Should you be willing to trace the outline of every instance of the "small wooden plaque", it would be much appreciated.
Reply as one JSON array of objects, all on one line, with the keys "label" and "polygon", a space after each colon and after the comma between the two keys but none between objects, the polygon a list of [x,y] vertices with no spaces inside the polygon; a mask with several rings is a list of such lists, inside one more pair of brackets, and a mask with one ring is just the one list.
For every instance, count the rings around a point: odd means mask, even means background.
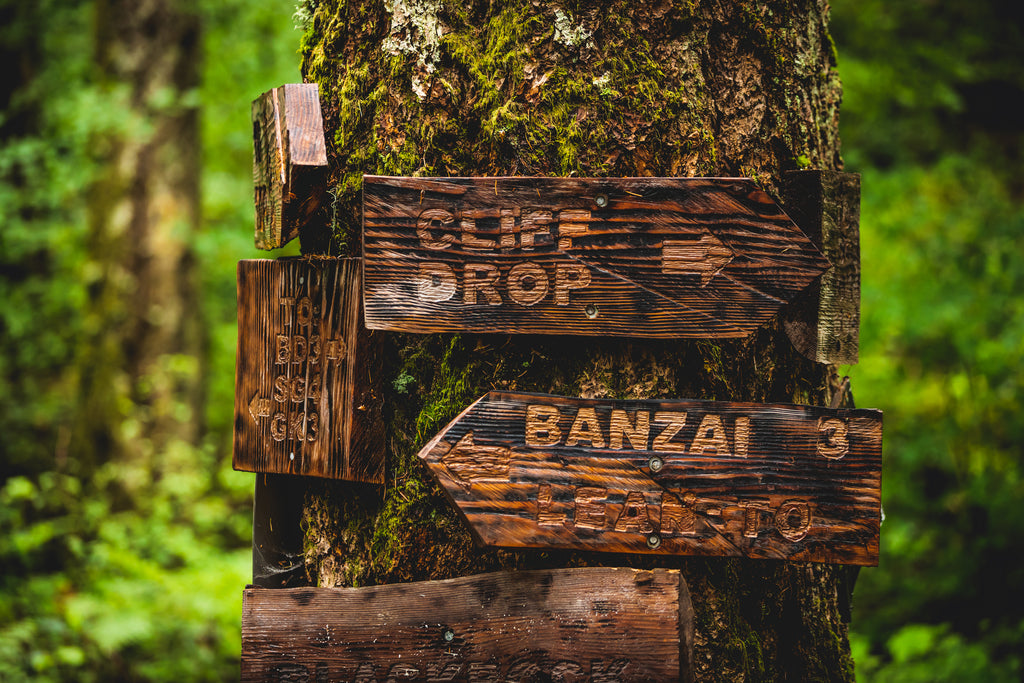
[{"label": "small wooden plaque", "polygon": [[877,565],[879,536],[882,414],[872,410],[837,410],[809,406],[689,401],[638,401],[588,400],[540,394],[490,392],[465,411],[418,453],[466,520],[479,543],[490,546],[550,548],[680,555],[738,556],[863,565]]},{"label": "small wooden plaque", "polygon": [[786,209],[801,228],[832,263],[832,268],[795,300],[784,315],[784,326],[794,346],[806,357],[820,363],[841,365],[857,363],[859,355],[860,279],[859,223],[860,209],[860,175],[835,171],[806,170],[788,172],[785,176]]},{"label": "small wooden plaque", "polygon": [[255,243],[258,248],[268,250],[279,248],[298,235],[300,229],[319,208],[326,186],[326,149],[317,83],[284,85],[266,92],[252,103],[252,115],[254,142],[254,174],[256,221]]},{"label": "small wooden plaque", "polygon": [[389,680],[498,682],[503,681],[690,681],[690,652],[692,648],[692,608],[686,585],[677,570],[642,570],[596,567],[487,574],[454,579],[349,589],[245,589],[243,601],[242,646],[242,681],[382,681]]},{"label": "small wooden plaque", "polygon": [[360,259],[292,259],[239,261],[238,270],[238,346],[236,368],[234,467],[238,470],[306,475],[383,484],[384,464],[380,397],[369,380],[377,374],[378,356],[369,334],[360,323]]},{"label": "small wooden plaque", "polygon": [[793,222],[750,178],[410,178],[365,176],[364,193],[365,320],[370,328],[422,333],[456,331],[676,338],[746,337],[821,276],[830,264]]}]

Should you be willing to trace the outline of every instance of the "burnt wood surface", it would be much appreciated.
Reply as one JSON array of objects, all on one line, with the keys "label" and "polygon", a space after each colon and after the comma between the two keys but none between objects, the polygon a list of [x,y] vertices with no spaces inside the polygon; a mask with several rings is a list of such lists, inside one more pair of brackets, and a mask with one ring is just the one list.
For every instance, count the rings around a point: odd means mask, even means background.
[{"label": "burnt wood surface", "polygon": [[638,570],[623,568],[579,568],[484,574],[453,579],[348,589],[246,589],[243,598],[241,681],[489,681],[653,681],[691,680],[692,608],[686,584],[677,570]]},{"label": "burnt wood surface", "polygon": [[288,84],[269,90],[252,103],[254,147],[254,175],[256,220],[255,243],[258,248],[268,250],[281,247],[299,234],[299,230],[319,208],[326,188],[327,157],[317,84]]},{"label": "burnt wood surface", "polygon": [[860,217],[860,175],[835,171],[806,170],[787,172],[784,177],[785,208],[787,212],[829,260],[833,266],[791,305],[784,319],[785,329],[795,347],[808,358],[817,362],[832,364],[857,364],[859,356],[860,279],[859,221]]},{"label": "burnt wood surface", "polygon": [[877,565],[879,536],[882,414],[873,410],[836,410],[822,407],[677,400],[596,400],[497,391],[488,393],[455,419],[418,453],[467,522],[476,540],[483,545],[682,555],[738,556],[863,565]]},{"label": "burnt wood surface", "polygon": [[379,377],[379,354],[371,334],[360,322],[360,259],[308,258],[239,261],[238,269],[238,345],[236,365],[234,468],[247,471],[306,475],[382,484],[384,474],[383,433],[380,394],[370,381]]},{"label": "burnt wood surface", "polygon": [[674,338],[746,337],[821,276],[830,264],[776,203],[749,178],[412,178],[365,176],[363,194],[366,323],[370,328],[422,333],[453,331]]}]

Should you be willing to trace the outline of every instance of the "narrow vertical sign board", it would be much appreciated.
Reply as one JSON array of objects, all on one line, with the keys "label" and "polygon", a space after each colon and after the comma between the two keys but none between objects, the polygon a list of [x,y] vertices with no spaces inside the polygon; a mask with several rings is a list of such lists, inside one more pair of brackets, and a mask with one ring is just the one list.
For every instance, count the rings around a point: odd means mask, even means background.
[{"label": "narrow vertical sign board", "polygon": [[384,470],[380,400],[370,383],[378,357],[360,321],[360,263],[358,259],[292,259],[241,261],[238,266],[238,343],[236,374],[234,468],[247,471],[294,474],[382,483]]},{"label": "narrow vertical sign board", "polygon": [[245,589],[243,604],[241,680],[248,683],[274,681],[458,681],[496,683],[502,681],[664,681],[691,680],[693,614],[687,587],[678,570],[588,567],[584,568],[497,573],[443,580],[349,589]]},{"label": "narrow vertical sign board", "polygon": [[807,406],[689,401],[589,400],[539,394],[490,392],[461,414],[418,453],[465,519],[478,542],[490,546],[549,548],[679,555],[739,556],[864,565],[877,565],[879,536],[882,415],[875,410],[837,410]]},{"label": "narrow vertical sign board", "polygon": [[370,328],[423,333],[457,331],[669,338],[746,337],[827,271],[829,262],[774,201],[747,178],[406,178],[365,176],[363,192],[366,323]]},{"label": "narrow vertical sign board", "polygon": [[256,213],[255,243],[258,248],[268,250],[281,247],[299,234],[299,230],[318,209],[326,188],[326,149],[317,84],[288,84],[269,90],[252,103],[254,147],[254,198]]}]

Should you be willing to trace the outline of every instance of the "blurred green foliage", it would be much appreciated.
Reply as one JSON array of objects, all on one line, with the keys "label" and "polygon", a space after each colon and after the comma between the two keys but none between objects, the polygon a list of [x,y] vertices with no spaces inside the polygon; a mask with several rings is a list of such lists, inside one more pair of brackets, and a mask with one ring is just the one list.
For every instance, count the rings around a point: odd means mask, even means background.
[{"label": "blurred green foliage", "polygon": [[[111,104],[94,65],[94,0],[0,0],[0,54],[14,76],[0,90],[0,395],[0,681],[231,680],[239,676],[241,589],[251,576],[251,476],[230,470],[235,341],[235,261],[253,256],[250,101],[267,88],[298,80],[298,32],[293,29],[293,2],[253,3],[240,0],[207,0],[199,5],[204,29],[203,84],[198,96],[202,114],[203,227],[196,239],[210,349],[206,378],[208,435],[198,447],[174,441],[161,456],[161,478],[130,462],[110,461],[95,471],[81,471],[67,454],[81,331],[103,321],[85,320],[88,287],[98,276],[98,267],[86,260],[86,201],[106,139],[138,125]],[[196,359],[171,357],[166,362],[196,372]]]},{"label": "blurred green foliage", "polygon": [[1016,559],[1024,550],[1024,405],[1024,185],[1021,178],[1024,138],[1024,5],[1007,1],[839,0],[833,4],[833,34],[839,50],[845,97],[841,126],[847,169],[862,173],[862,349],[860,365],[850,369],[859,406],[885,409],[881,566],[862,571],[856,588],[852,638],[859,679],[873,681],[1011,681],[1024,676],[1024,612],[1024,571]]}]

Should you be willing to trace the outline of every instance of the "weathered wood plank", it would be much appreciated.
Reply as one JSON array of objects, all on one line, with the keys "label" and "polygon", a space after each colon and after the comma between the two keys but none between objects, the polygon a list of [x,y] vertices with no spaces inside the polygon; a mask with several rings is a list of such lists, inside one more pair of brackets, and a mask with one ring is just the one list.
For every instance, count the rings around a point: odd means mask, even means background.
[{"label": "weathered wood plank", "polygon": [[267,91],[252,103],[254,147],[254,176],[256,219],[255,242],[258,248],[267,250],[279,248],[298,235],[300,229],[319,208],[326,186],[326,149],[317,84],[289,84]]},{"label": "weathered wood plank", "polygon": [[751,179],[667,178],[570,179],[560,178],[405,178],[365,176],[363,189],[366,322],[370,328],[414,332],[456,331],[626,336],[656,338],[744,337],[770,318],[819,277],[830,265],[808,238]]},{"label": "weathered wood plank", "polygon": [[859,246],[860,175],[833,171],[809,170],[788,172],[785,176],[785,208],[789,214],[833,265],[828,271],[793,303],[784,320],[784,326],[795,347],[808,358],[821,363],[842,364],[857,364],[859,353],[860,257]]},{"label": "weathered wood plank", "polygon": [[866,565],[878,564],[882,419],[880,411],[681,400],[587,400],[540,394],[490,392],[461,414],[418,453],[466,520],[477,541],[485,545],[684,555],[738,556]]},{"label": "weathered wood plank", "polygon": [[360,323],[361,268],[359,259],[292,259],[239,261],[238,270],[238,346],[236,366],[234,469],[261,472],[297,474],[383,484],[384,469],[380,396],[370,381],[378,376],[379,355],[369,333]]},{"label": "weathered wood plank", "polygon": [[639,570],[623,568],[579,568],[497,573],[444,580],[348,589],[245,589],[243,601],[242,646],[242,681],[380,681],[391,680],[492,682],[537,680],[612,681],[655,681],[690,680],[690,653],[692,649],[692,608],[685,582],[677,570]]}]

